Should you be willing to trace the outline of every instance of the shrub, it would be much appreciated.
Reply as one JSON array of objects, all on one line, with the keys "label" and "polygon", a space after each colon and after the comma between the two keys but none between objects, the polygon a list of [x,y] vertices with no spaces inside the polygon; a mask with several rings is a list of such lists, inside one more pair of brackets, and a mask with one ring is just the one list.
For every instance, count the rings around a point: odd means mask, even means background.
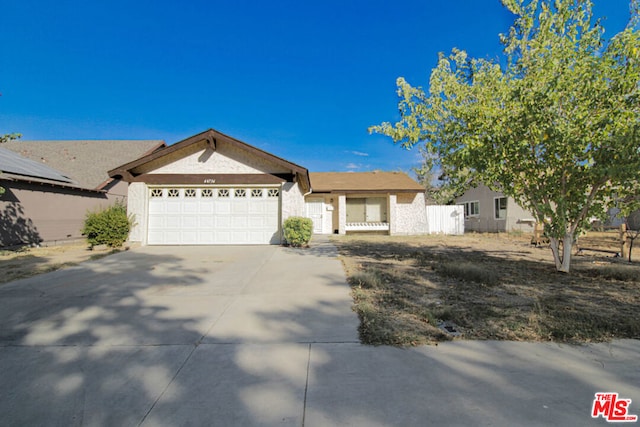
[{"label": "shrub", "polygon": [[287,243],[288,244],[294,247],[300,247],[308,244],[312,236],[313,224],[311,219],[302,217],[288,217],[284,223],[284,238]]},{"label": "shrub", "polygon": [[88,212],[86,216],[82,234],[86,236],[90,247],[103,244],[113,248],[122,246],[128,237],[130,229],[133,225],[133,216],[128,217],[126,207],[123,202],[116,202],[115,204],[103,210],[94,212]]}]

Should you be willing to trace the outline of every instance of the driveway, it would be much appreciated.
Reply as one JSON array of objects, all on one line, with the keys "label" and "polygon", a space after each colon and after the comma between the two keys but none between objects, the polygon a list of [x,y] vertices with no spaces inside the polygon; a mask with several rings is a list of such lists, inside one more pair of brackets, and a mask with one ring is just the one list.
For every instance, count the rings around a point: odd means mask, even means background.
[{"label": "driveway", "polygon": [[456,342],[407,350],[385,347],[369,347],[358,344],[356,315],[352,312],[348,286],[334,247],[322,238],[311,249],[299,250],[273,246],[215,247],[144,247],[56,272],[0,286],[0,424],[12,426],[63,426],[290,425],[294,426],[355,425],[583,425],[604,423],[603,419],[591,420],[590,411],[595,391],[619,392],[621,397],[634,399],[630,413],[640,413],[640,342],[633,340],[587,346],[484,342]]}]

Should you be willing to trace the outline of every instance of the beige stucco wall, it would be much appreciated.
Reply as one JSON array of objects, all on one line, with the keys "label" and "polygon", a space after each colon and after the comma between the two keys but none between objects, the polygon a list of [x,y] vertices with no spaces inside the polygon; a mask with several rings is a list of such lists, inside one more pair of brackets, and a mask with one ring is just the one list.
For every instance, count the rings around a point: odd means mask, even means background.
[{"label": "beige stucco wall", "polygon": [[287,182],[282,185],[281,198],[281,221],[283,222],[288,218],[292,216],[300,216],[304,217],[306,213],[305,210],[304,196],[300,187],[297,183]]},{"label": "beige stucco wall", "polygon": [[525,231],[533,231],[533,222],[529,221],[533,219],[533,215],[523,209],[511,198],[507,198],[507,215],[505,219],[495,219],[494,206],[494,199],[503,196],[502,192],[493,191],[483,185],[468,190],[460,197],[456,199],[456,204],[463,204],[466,202],[475,201],[479,202],[479,216],[465,218],[465,231],[488,232],[504,232],[520,230]]},{"label": "beige stucco wall", "polygon": [[396,195],[395,200],[395,208],[391,206],[395,210],[392,224],[394,225],[391,230],[391,234],[400,235],[419,235],[428,233],[428,227],[427,223],[424,193],[401,193]]},{"label": "beige stucco wall", "polygon": [[202,149],[183,158],[178,158],[172,163],[166,164],[148,172],[152,174],[209,174],[230,173],[245,174],[268,173],[286,173],[290,171],[264,159],[241,150],[233,146],[221,144],[215,151],[209,148]]}]

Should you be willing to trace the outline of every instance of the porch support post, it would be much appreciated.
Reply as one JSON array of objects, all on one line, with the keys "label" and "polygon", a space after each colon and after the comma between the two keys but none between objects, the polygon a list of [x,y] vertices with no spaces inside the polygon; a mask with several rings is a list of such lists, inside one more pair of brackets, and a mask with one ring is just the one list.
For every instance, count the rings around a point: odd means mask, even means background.
[{"label": "porch support post", "polygon": [[395,235],[397,231],[396,216],[397,194],[389,194],[388,199],[387,213],[389,226],[389,235]]},{"label": "porch support post", "polygon": [[342,194],[338,196],[338,232],[342,235],[346,234],[346,194]]}]

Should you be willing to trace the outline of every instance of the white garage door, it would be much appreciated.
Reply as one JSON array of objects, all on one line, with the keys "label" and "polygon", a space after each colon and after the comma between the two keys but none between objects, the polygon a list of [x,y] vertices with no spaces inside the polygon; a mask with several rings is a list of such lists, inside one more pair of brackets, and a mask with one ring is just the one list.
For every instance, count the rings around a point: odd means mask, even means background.
[{"label": "white garage door", "polygon": [[262,244],[279,243],[279,188],[151,188],[149,196],[148,245],[196,245],[219,244]]}]

